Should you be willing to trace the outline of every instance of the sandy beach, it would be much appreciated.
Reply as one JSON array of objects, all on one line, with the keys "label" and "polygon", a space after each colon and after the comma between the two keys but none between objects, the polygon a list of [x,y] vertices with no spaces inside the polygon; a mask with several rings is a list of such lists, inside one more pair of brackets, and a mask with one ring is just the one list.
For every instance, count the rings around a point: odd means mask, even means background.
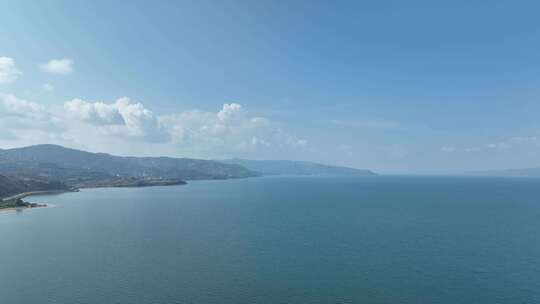
[{"label": "sandy beach", "polygon": [[10,214],[27,211],[36,209],[40,209],[56,207],[57,206],[49,204],[45,204],[35,207],[26,207],[8,208],[0,209],[0,215],[6,214]]}]

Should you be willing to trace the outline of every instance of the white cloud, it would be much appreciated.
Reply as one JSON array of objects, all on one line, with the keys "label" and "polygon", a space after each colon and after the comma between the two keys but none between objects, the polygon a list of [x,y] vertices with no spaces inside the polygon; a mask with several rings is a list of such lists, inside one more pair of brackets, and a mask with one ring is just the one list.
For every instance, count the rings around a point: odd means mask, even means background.
[{"label": "white cloud", "polygon": [[223,105],[222,109],[216,113],[196,110],[165,116],[160,118],[161,123],[168,128],[174,143],[180,146],[190,146],[205,150],[218,150],[226,152],[250,152],[261,148],[277,150],[306,148],[308,144],[307,140],[295,137],[285,132],[275,123],[263,117],[252,117],[245,112],[241,105],[234,103]]},{"label": "white cloud", "polygon": [[51,59],[50,61],[45,64],[40,65],[41,69],[42,69],[47,72],[55,74],[67,75],[73,72],[73,61],[70,59]]},{"label": "white cloud", "polygon": [[89,102],[79,99],[74,99],[64,103],[64,109],[67,116],[95,125],[106,125],[123,124],[124,122],[116,103],[108,104],[101,102]]},{"label": "white cloud", "polygon": [[12,58],[6,57],[0,57],[0,84],[7,84],[15,82],[22,73],[17,67],[14,60]]},{"label": "white cloud", "polygon": [[441,147],[440,151],[444,153],[452,153],[456,151],[456,148],[452,146],[445,146]]},{"label": "white cloud", "polygon": [[193,110],[164,115],[157,115],[142,104],[123,97],[113,102],[92,102],[79,99],[70,100],[61,105],[44,106],[36,102],[28,101],[3,93],[0,97],[0,130],[10,130],[0,135],[0,143],[5,143],[10,138],[10,145],[50,142],[88,149],[105,149],[112,152],[138,154],[145,149],[153,149],[151,153],[165,153],[175,155],[183,155],[217,157],[230,154],[264,152],[308,151],[309,147],[308,141],[285,132],[277,123],[263,117],[251,116],[239,103],[224,104],[219,111],[213,112]]},{"label": "white cloud", "polygon": [[487,148],[500,150],[507,149],[512,147],[512,145],[506,142],[501,142],[497,143],[491,143],[486,145],[487,147]]},{"label": "white cloud", "polygon": [[217,116],[221,121],[228,122],[241,119],[243,115],[242,105],[236,103],[232,103],[230,104],[224,104],[222,110],[220,110],[217,114]]},{"label": "white cloud", "polygon": [[88,102],[80,99],[76,99],[64,103],[64,107],[65,113],[68,117],[73,118],[88,124],[98,126],[102,134],[128,137],[142,139],[150,141],[161,141],[169,139],[169,135],[161,125],[158,117],[140,103],[133,103],[128,97],[122,97],[115,102],[109,104],[102,102]]},{"label": "white cloud", "polygon": [[0,117],[19,116],[33,116],[36,114],[40,114],[44,111],[43,107],[36,103],[17,98],[17,97],[11,94],[3,94],[3,92],[0,96]]},{"label": "white cloud", "polygon": [[29,130],[36,129],[46,132],[57,132],[59,129],[59,120],[46,108],[38,104],[38,103],[21,99],[11,94],[6,94],[0,93],[0,129],[14,130],[17,129]]},{"label": "white cloud", "polygon": [[54,86],[48,83],[46,83],[42,85],[42,88],[41,88],[43,92],[50,92],[54,90]]}]

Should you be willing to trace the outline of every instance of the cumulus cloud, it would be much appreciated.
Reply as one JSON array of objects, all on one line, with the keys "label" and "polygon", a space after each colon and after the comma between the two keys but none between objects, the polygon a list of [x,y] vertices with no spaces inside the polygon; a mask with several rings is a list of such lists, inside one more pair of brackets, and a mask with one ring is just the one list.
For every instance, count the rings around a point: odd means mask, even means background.
[{"label": "cumulus cloud", "polygon": [[73,60],[69,59],[51,59],[50,61],[44,64],[40,65],[41,69],[47,72],[54,74],[66,75],[72,73],[73,71]]},{"label": "cumulus cloud", "polygon": [[22,73],[17,67],[14,60],[12,58],[8,57],[0,57],[0,84],[7,84],[15,82]]},{"label": "cumulus cloud", "polygon": [[48,109],[35,102],[25,100],[17,97],[11,94],[0,93],[0,129],[7,130],[13,130],[17,129],[27,130],[37,129],[46,132],[57,132],[60,127],[60,120],[53,115]]},{"label": "cumulus cloud", "polygon": [[45,133],[50,138],[54,136],[55,143],[62,144],[68,142],[85,143],[85,147],[91,146],[100,147],[113,144],[117,147],[150,144],[162,151],[189,151],[193,155],[224,155],[228,153],[247,153],[259,151],[287,151],[308,149],[309,145],[308,141],[285,132],[280,125],[266,118],[249,115],[239,103],[224,104],[217,112],[194,110],[162,115],[157,115],[141,103],[133,101],[129,98],[123,97],[111,102],[74,99],[60,105],[48,106],[41,105],[37,102],[27,101],[8,94],[2,94],[0,98],[0,126],[9,119],[10,123],[2,127],[6,130],[10,130],[10,134],[0,134],[0,142],[4,138],[17,138],[16,142],[43,142],[43,140],[34,140]]},{"label": "cumulus cloud", "polygon": [[119,111],[119,108],[116,103],[111,104],[107,104],[103,102],[88,102],[81,99],[74,99],[64,103],[65,114],[73,118],[81,120],[90,124],[99,125],[106,125],[123,124],[124,122],[123,118]]},{"label": "cumulus cloud", "polygon": [[168,128],[174,143],[180,146],[191,146],[207,150],[219,150],[227,152],[241,152],[252,151],[261,148],[267,148],[276,150],[305,148],[308,144],[307,140],[295,137],[283,131],[280,126],[265,118],[248,116],[240,104],[232,103],[223,105],[222,109],[216,113],[196,110],[160,117],[160,122]]},{"label": "cumulus cloud", "polygon": [[0,117],[4,117],[3,118],[12,116],[19,117],[24,117],[28,116],[30,117],[34,117],[43,113],[45,109],[37,103],[18,98],[11,94],[6,94],[0,93]]},{"label": "cumulus cloud", "polygon": [[79,99],[75,99],[64,103],[65,116],[91,125],[98,126],[102,134],[128,137],[153,141],[163,141],[168,139],[169,135],[159,121],[159,118],[151,111],[144,107],[141,103],[133,102],[128,97],[121,97],[113,103],[97,102],[89,102]]},{"label": "cumulus cloud", "polygon": [[238,120],[242,118],[243,114],[242,106],[240,104],[234,103],[230,103],[232,104],[224,104],[222,110],[220,110],[217,114],[217,116],[220,120],[225,122],[230,121]]}]

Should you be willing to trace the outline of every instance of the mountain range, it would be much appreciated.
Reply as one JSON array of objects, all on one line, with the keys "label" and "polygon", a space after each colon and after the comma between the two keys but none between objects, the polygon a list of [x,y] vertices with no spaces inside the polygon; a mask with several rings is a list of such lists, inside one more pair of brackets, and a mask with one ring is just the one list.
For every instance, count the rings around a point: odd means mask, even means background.
[{"label": "mountain range", "polygon": [[0,150],[0,174],[15,174],[29,176],[37,176],[61,181],[76,186],[82,183],[100,180],[128,178],[147,178],[180,179],[186,180],[238,178],[255,176],[258,174],[238,165],[224,164],[220,162],[185,158],[151,157],[124,157],[101,153],[92,153],[63,147],[55,145],[38,145],[6,150]]},{"label": "mountain range", "polygon": [[235,158],[233,159],[222,160],[223,163],[240,165],[253,171],[266,175],[281,175],[285,174],[290,175],[363,175],[368,176],[375,175],[375,173],[369,170],[338,166],[334,166],[311,162],[301,161],[279,160],[252,160]]},{"label": "mountain range", "polygon": [[15,193],[56,189],[92,187],[109,187],[145,186],[183,184],[187,180],[244,178],[270,174],[299,174],[306,175],[321,174],[374,175],[372,171],[341,167],[331,166],[308,162],[288,161],[256,161],[240,159],[233,159],[220,161],[185,158],[157,157],[132,157],[116,156],[104,153],[94,153],[53,145],[45,144],[19,148],[0,150],[0,198]]}]

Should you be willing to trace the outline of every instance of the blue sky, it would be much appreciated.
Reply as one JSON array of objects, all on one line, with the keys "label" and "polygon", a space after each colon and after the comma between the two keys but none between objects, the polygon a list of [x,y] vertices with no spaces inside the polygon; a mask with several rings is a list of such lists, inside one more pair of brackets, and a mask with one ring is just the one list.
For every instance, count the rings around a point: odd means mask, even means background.
[{"label": "blue sky", "polygon": [[468,170],[540,166],[540,125],[538,121],[540,89],[540,22],[537,15],[540,6],[534,2],[498,1],[350,1],[164,1],[158,4],[148,1],[40,1],[0,1],[0,57],[5,58],[0,63],[0,146],[5,148],[38,143],[55,143],[77,148],[127,155],[165,155],[209,158],[242,157],[261,159],[303,159],[372,169],[384,172],[409,172],[432,173]]}]

